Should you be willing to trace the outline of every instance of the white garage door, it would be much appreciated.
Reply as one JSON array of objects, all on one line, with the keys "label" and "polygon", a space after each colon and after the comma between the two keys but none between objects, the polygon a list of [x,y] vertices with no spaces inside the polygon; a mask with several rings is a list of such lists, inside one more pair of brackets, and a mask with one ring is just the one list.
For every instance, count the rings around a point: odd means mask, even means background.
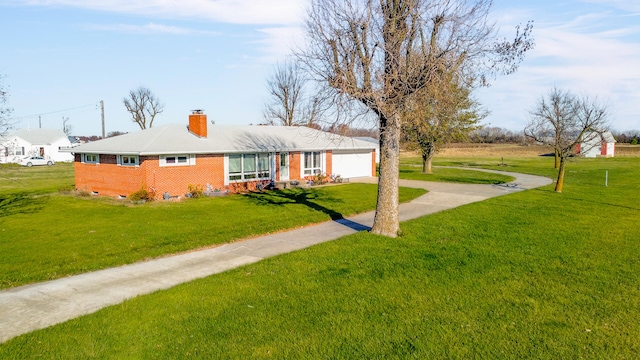
[{"label": "white garage door", "polygon": [[362,177],[370,177],[372,174],[372,157],[370,149],[369,151],[333,151],[332,158],[332,170],[333,174],[339,175],[343,178]]}]

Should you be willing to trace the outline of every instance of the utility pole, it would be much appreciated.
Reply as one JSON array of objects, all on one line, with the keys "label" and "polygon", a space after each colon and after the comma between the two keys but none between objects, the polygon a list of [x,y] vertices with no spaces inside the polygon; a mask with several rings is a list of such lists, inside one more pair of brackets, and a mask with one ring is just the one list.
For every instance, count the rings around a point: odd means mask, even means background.
[{"label": "utility pole", "polygon": [[104,102],[102,99],[100,102],[101,107],[101,111],[102,129],[102,136],[103,140],[106,136],[105,135],[105,123],[104,106]]},{"label": "utility pole", "polygon": [[41,117],[39,114],[39,127],[41,130],[42,126],[41,121]]}]

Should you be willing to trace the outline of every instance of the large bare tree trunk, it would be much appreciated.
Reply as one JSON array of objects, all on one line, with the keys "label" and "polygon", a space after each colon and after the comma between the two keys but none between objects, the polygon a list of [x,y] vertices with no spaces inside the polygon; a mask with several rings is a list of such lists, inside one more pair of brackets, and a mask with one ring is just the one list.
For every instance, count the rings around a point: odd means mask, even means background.
[{"label": "large bare tree trunk", "polygon": [[395,114],[389,119],[380,119],[381,128],[380,131],[380,173],[378,181],[378,194],[376,211],[373,226],[371,232],[377,234],[393,237],[397,237],[399,230],[399,150],[400,126],[400,118],[399,114]]},{"label": "large bare tree trunk", "polygon": [[566,159],[565,159],[561,157],[560,160],[558,175],[557,182],[556,181],[555,191],[561,193],[562,191],[564,181],[565,169]]}]

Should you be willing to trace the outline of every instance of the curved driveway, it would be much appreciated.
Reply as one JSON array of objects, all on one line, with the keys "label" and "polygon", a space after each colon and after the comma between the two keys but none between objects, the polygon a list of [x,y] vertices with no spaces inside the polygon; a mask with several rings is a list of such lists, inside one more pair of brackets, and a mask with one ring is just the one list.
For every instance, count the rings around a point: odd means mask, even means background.
[{"label": "curved driveway", "polygon": [[[168,288],[186,282],[259,261],[265,258],[301,249],[370,228],[373,223],[374,212],[368,212],[345,219],[336,220],[284,232],[232,243],[216,247],[79,275],[0,291],[0,343],[16,336],[72,319],[137,296]],[[422,188],[427,189],[428,193],[408,203],[400,204],[400,220],[405,221],[440,211],[502,195],[551,184],[551,179],[537,176],[495,171],[490,171],[515,177],[516,181],[503,185],[474,185],[401,180],[401,186]],[[377,183],[377,178],[351,179],[352,182]]]}]

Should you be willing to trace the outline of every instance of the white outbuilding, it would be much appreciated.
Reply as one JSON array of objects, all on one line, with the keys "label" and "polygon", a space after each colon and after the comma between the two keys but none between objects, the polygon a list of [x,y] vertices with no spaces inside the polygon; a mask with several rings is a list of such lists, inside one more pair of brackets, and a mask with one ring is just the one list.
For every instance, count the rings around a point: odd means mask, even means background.
[{"label": "white outbuilding", "polygon": [[578,144],[577,153],[588,158],[594,158],[597,156],[610,157],[614,157],[615,153],[615,145],[616,141],[611,132],[607,131],[602,133],[594,132],[588,132],[584,135],[582,143]]}]

